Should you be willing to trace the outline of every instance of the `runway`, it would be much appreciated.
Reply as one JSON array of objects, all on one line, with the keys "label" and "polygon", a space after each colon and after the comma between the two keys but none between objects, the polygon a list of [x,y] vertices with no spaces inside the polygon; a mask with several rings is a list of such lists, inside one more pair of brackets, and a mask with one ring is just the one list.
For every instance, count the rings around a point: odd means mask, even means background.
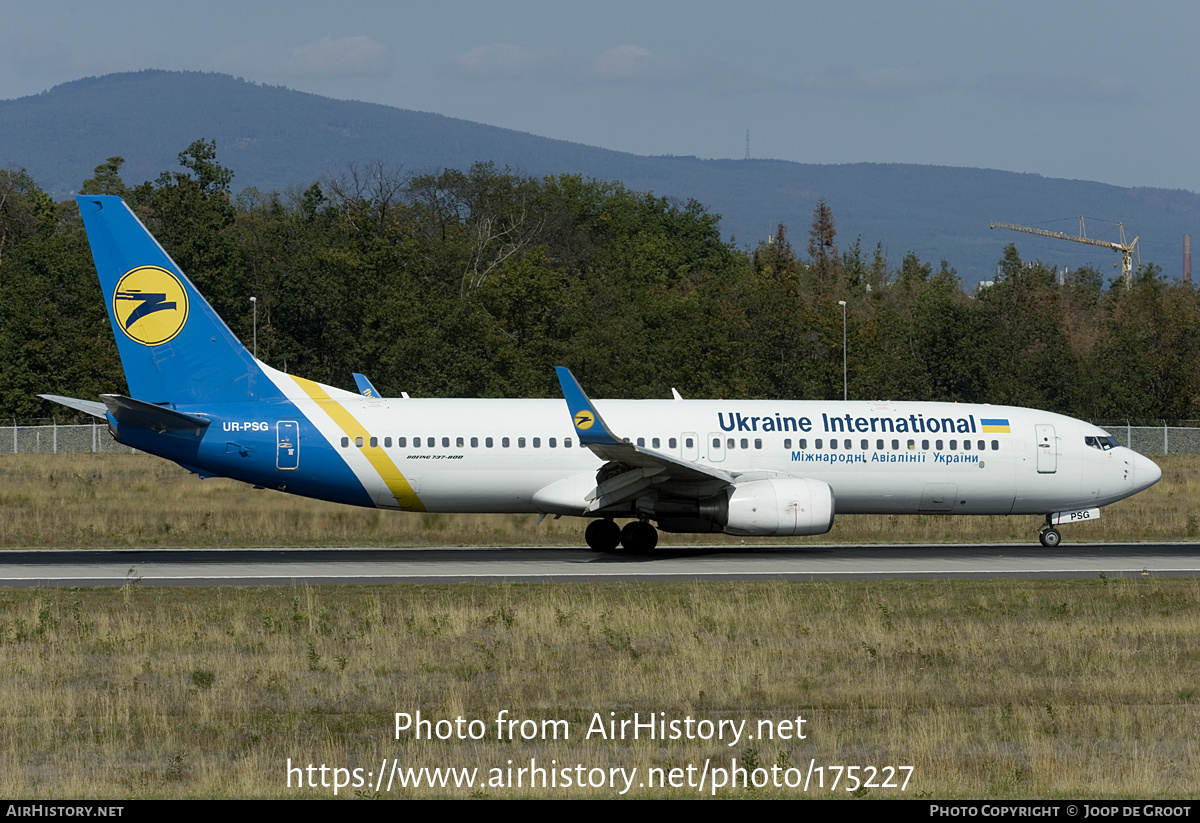
[{"label": "runway", "polygon": [[120,586],[129,583],[160,586],[233,585],[445,583],[503,581],[526,582],[914,579],[1017,577],[1060,578],[1178,576],[1200,576],[1200,543],[1160,544],[1070,544],[1050,550],[1032,544],[843,546],[831,545],[664,548],[645,556],[620,552],[601,554],[575,548],[234,549],[214,550],[16,550],[0,552],[0,586]]}]

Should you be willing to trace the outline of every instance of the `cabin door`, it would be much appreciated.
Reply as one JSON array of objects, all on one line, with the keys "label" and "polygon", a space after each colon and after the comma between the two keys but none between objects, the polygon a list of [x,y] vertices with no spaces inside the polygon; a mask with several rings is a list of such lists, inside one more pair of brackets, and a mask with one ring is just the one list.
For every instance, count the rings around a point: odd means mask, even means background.
[{"label": "cabin door", "polygon": [[1035,426],[1037,454],[1037,473],[1055,473],[1057,469],[1057,444],[1054,427],[1048,424],[1039,424]]},{"label": "cabin door", "polygon": [[277,426],[277,469],[283,471],[294,470],[298,469],[299,454],[298,449],[298,423],[294,421],[278,421]]}]

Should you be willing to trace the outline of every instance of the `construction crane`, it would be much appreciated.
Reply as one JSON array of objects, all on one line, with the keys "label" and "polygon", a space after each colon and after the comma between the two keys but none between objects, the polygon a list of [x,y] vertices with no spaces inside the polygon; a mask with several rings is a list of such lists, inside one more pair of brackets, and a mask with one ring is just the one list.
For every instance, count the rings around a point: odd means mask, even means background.
[{"label": "construction crane", "polygon": [[1084,227],[1084,218],[1080,216],[1080,235],[1076,236],[1048,230],[1012,224],[997,222],[991,222],[990,229],[999,228],[1088,244],[1107,248],[1119,252],[1122,256],[1121,266],[1123,285],[1128,289],[1132,283],[1133,263],[1133,256],[1136,252],[1138,237],[1133,238],[1132,243],[1125,243],[1125,235],[1122,223],[1118,223],[1121,241],[1118,243],[1099,240],[1086,237]]}]

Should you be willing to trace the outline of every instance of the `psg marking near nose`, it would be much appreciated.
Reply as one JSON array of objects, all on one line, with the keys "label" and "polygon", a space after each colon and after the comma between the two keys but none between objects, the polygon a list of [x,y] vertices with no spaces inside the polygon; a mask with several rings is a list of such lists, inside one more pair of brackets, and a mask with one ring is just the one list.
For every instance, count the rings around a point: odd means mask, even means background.
[{"label": "psg marking near nose", "polygon": [[591,400],[569,368],[557,367],[561,399],[435,399],[382,397],[365,375],[354,373],[358,394],[277,371],[250,354],[119,196],[79,196],[78,200],[130,392],[91,400],[42,395],[105,420],[117,441],[175,462],[202,477],[222,476],[278,491],[359,506],[419,512],[514,513],[591,518],[585,540],[594,550],[650,551],[660,531],[765,536],[811,535],[829,532],[836,514],[1044,514],[1040,540],[1050,548],[1062,539],[1056,525],[1098,518],[1101,507],[1140,492],[1162,477],[1158,466],[1087,422],[1033,409],[972,404],[876,401],[731,400],[660,400]]}]

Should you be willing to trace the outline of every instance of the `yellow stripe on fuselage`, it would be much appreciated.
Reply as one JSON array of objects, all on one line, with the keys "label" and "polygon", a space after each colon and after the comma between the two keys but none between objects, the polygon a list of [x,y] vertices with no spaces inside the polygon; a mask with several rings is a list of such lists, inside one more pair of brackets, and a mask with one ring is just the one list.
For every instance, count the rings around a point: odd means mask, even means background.
[{"label": "yellow stripe on fuselage", "polygon": [[310,380],[290,375],[301,388],[342,430],[354,443],[360,436],[365,444],[360,448],[355,446],[367,459],[380,476],[402,509],[410,511],[426,511],[425,507],[393,461],[382,448],[370,446],[370,434],[339,402],[330,397],[320,385]]}]

